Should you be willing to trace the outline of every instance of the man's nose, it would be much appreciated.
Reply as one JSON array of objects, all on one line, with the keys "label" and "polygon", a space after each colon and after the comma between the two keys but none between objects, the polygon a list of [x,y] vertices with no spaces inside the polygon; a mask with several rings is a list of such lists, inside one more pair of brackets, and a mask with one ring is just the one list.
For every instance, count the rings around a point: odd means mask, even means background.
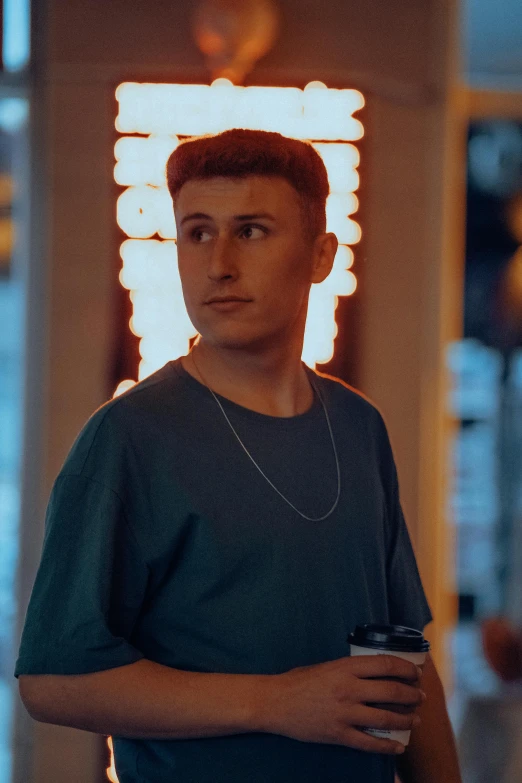
[{"label": "man's nose", "polygon": [[220,279],[227,276],[235,275],[237,266],[234,251],[232,244],[227,237],[218,237],[213,244],[212,252],[208,261],[208,277],[212,279]]}]

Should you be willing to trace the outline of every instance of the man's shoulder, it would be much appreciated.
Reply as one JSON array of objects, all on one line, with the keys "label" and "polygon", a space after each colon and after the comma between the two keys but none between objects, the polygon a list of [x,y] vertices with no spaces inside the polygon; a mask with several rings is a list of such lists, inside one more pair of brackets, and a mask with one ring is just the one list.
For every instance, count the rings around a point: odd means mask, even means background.
[{"label": "man's shoulder", "polygon": [[64,466],[67,470],[74,472],[83,470],[87,461],[102,453],[107,460],[112,455],[117,459],[136,424],[145,420],[147,411],[153,412],[161,410],[162,403],[171,392],[169,382],[175,381],[175,376],[170,370],[168,363],[161,368],[137,383],[121,394],[106,401],[96,409],[83,424],[73,443]]},{"label": "man's shoulder", "polygon": [[141,380],[134,383],[127,389],[110,400],[101,407],[110,406],[114,406],[130,400],[132,404],[147,404],[148,401],[157,396],[165,393],[169,393],[168,386],[176,382],[177,375],[172,369],[172,362],[168,361],[164,365]]},{"label": "man's shoulder", "polygon": [[331,375],[315,370],[314,373],[321,379],[320,384],[328,391],[329,397],[334,404],[344,407],[348,410],[354,411],[371,419],[382,418],[382,414],[377,404],[367,395],[359,389],[349,384],[345,381],[335,376]]},{"label": "man's shoulder", "polygon": [[167,363],[143,379],[134,383],[129,388],[108,400],[98,407],[93,413],[89,420],[95,423],[100,422],[108,416],[111,420],[116,419],[121,415],[124,419],[132,415],[132,411],[148,408],[153,408],[160,404],[162,399],[172,394],[172,388],[176,383],[177,376],[170,368],[171,361]]}]

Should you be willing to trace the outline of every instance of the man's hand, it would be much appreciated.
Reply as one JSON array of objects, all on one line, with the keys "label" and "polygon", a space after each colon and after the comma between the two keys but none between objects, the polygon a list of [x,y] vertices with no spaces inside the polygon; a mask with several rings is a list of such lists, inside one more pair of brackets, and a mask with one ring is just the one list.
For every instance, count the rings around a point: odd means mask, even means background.
[{"label": "man's hand", "polygon": [[414,711],[426,699],[419,686],[421,670],[414,664],[392,655],[370,655],[343,658],[315,665],[296,668],[271,678],[272,685],[264,704],[261,730],[290,737],[301,741],[342,745],[368,752],[387,754],[403,753],[405,747],[396,741],[374,737],[362,731],[360,727],[394,730],[410,730],[421,721]]}]

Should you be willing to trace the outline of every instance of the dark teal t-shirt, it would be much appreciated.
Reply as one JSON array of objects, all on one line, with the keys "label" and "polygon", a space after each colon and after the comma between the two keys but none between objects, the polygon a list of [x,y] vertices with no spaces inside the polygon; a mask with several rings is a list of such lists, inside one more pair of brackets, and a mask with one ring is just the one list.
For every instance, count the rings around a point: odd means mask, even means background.
[{"label": "dark teal t-shirt", "polygon": [[[346,636],[361,622],[395,623],[421,629],[433,619],[424,593],[401,507],[393,454],[383,418],[372,402],[339,380],[304,369],[316,381],[328,411],[341,467],[341,496],[336,510],[323,522],[306,521],[278,495],[247,456],[208,389],[188,374],[178,358],[97,410],[81,430],[55,482],[48,505],[42,554],[28,608],[14,674],[84,674],[126,665],[143,658],[183,670],[245,674],[273,674],[350,655]],[[249,733],[228,736],[183,740],[113,738],[116,771],[122,783],[393,783],[395,758],[330,744],[305,743],[275,734]],[[217,395],[235,430],[263,471],[290,502],[309,517],[321,517],[331,508],[337,494],[337,471],[327,421],[316,393],[312,407],[301,415],[282,419],[258,413]]]}]

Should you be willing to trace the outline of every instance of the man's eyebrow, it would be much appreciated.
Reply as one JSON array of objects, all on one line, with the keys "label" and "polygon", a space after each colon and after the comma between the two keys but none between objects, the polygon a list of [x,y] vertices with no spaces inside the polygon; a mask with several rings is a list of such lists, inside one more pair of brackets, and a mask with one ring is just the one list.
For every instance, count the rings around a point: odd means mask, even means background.
[{"label": "man's eyebrow", "polygon": [[[271,214],[267,212],[261,212],[257,213],[238,215],[233,216],[233,220],[238,221],[242,221],[258,219],[267,219],[275,222],[276,218]],[[188,221],[197,219],[208,220],[213,220],[208,214],[197,212],[198,213],[193,213],[186,216],[181,220],[181,225]]]}]

